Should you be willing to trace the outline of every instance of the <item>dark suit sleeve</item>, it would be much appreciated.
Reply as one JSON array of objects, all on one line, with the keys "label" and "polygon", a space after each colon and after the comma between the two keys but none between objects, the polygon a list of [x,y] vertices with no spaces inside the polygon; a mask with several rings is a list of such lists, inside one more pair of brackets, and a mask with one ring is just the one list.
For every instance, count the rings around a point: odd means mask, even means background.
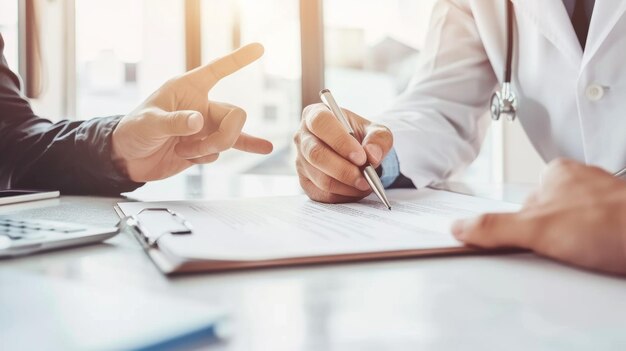
[{"label": "dark suit sleeve", "polygon": [[130,191],[143,184],[130,181],[125,175],[120,173],[111,158],[111,134],[122,116],[97,118],[81,122],[62,121],[54,124],[50,121],[39,117],[34,114],[26,98],[21,94],[19,79],[8,67],[3,54],[4,42],[0,34],[0,189],[20,188],[58,190],[66,194],[116,195],[121,192]]}]

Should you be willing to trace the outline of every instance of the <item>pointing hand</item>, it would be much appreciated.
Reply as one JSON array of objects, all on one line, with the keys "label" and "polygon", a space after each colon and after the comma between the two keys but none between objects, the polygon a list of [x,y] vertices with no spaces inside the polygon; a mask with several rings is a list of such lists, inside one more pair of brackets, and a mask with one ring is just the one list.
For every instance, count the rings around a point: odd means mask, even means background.
[{"label": "pointing hand", "polygon": [[263,46],[255,43],[241,48],[204,66],[197,68],[170,80],[150,96],[136,109],[121,119],[112,135],[113,159],[127,174],[131,180],[141,182],[162,179],[178,173],[194,164],[209,163],[216,161],[220,153],[232,147],[242,151],[264,154],[271,153],[273,145],[268,141],[241,132],[246,120],[246,112],[240,108],[226,103],[215,102],[208,99],[209,91],[223,78],[237,71],[255,61],[263,55]]}]

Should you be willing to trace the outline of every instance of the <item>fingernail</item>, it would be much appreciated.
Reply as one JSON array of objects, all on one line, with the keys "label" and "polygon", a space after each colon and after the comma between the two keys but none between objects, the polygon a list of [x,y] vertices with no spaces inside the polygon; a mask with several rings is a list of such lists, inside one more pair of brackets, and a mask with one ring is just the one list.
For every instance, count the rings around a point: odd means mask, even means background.
[{"label": "fingernail", "polygon": [[359,178],[356,183],[355,185],[359,190],[366,191],[370,189],[369,185],[365,179],[363,178]]},{"label": "fingernail", "polygon": [[365,148],[368,152],[368,153],[372,160],[372,162],[377,164],[380,162],[382,155],[382,150],[378,145],[372,144],[368,144],[370,145],[365,146]]},{"label": "fingernail", "polygon": [[188,127],[191,130],[198,130],[203,127],[202,126],[203,122],[203,118],[201,114],[199,113],[194,113],[189,116],[187,121]]},{"label": "fingernail", "polygon": [[359,152],[353,152],[349,154],[349,157],[352,162],[357,165],[362,165],[364,162],[365,164],[365,157],[363,153]]},{"label": "fingernail", "polygon": [[458,220],[453,223],[452,228],[451,230],[453,235],[459,240],[463,240],[466,233],[465,231],[468,221],[469,220]]}]

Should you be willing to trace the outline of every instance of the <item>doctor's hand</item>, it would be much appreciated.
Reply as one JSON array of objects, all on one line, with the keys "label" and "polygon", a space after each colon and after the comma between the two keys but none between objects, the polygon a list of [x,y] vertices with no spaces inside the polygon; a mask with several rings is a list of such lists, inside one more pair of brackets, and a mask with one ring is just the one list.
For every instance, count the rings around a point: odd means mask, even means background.
[{"label": "doctor's hand", "polygon": [[381,125],[373,123],[345,109],[343,109],[353,129],[358,140],[352,137],[324,104],[309,105],[304,109],[300,128],[293,137],[298,153],[296,162],[300,183],[302,187],[310,198],[317,201],[329,203],[350,202],[356,201],[368,195],[372,191],[359,168],[369,161],[376,169],[393,145],[393,138],[389,129]]},{"label": "doctor's hand", "polygon": [[243,47],[202,67],[197,68],[167,82],[150,96],[135,110],[123,117],[112,134],[112,156],[114,161],[133,181],[142,182],[165,178],[175,174],[195,164],[215,162],[221,152],[233,147],[243,151],[265,154],[272,152],[272,143],[241,132],[246,120],[246,113],[240,108],[225,103],[213,102],[208,99],[208,93],[219,80],[235,72],[260,58],[264,50],[261,45],[255,43]]},{"label": "doctor's hand", "polygon": [[536,193],[530,196],[520,212],[507,214],[488,214],[478,218],[455,223],[452,230],[457,239],[467,244],[486,248],[505,247],[518,247],[533,250],[538,254],[568,263],[590,269],[619,274],[626,274],[626,183],[599,168],[586,166],[573,161],[559,160],[549,165],[544,175],[542,184]]}]

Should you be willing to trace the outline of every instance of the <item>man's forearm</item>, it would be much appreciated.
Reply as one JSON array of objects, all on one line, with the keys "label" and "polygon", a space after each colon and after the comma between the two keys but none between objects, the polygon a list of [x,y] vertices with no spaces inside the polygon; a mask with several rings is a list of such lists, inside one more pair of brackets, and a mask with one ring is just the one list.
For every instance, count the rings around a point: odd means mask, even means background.
[{"label": "man's forearm", "polygon": [[83,194],[115,195],[121,192],[133,190],[142,184],[130,181],[116,166],[111,157],[111,134],[121,117],[105,117],[82,122],[74,122],[64,121],[54,124],[42,119],[33,120],[3,135],[14,142],[6,143],[0,153],[1,177],[7,179],[8,186],[14,188],[56,189],[64,193]]}]

